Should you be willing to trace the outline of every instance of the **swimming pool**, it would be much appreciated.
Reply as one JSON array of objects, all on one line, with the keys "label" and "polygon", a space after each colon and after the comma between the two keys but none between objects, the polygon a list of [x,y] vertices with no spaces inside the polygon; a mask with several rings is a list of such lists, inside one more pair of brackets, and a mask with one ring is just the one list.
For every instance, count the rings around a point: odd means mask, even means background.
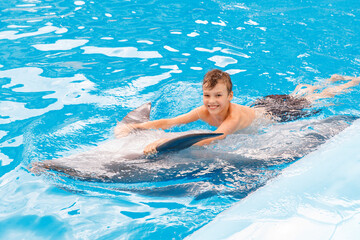
[{"label": "swimming pool", "polygon": [[[278,175],[291,162],[279,162],[272,166],[257,166],[257,171],[235,173],[233,166],[217,165],[212,169],[204,163],[197,185],[194,178],[181,178],[159,182],[148,182],[129,185],[119,184],[92,183],[48,176],[33,176],[26,168],[31,162],[57,158],[87,151],[112,139],[112,127],[127,113],[146,102],[152,102],[151,119],[177,116],[201,104],[201,80],[206,71],[212,68],[220,68],[232,74],[235,96],[233,102],[248,105],[257,98],[269,94],[290,93],[298,83],[316,84],[336,73],[344,75],[359,75],[360,55],[359,40],[359,1],[269,1],[260,3],[229,1],[192,2],[144,1],[48,1],[32,0],[1,2],[0,29],[0,82],[1,86],[0,113],[0,177],[0,239],[183,239],[210,221],[221,212],[265,184],[267,180]],[[360,116],[358,87],[352,91],[325,103],[326,107],[315,119],[319,121],[337,115]],[[242,147],[240,140],[255,139],[243,134],[220,145],[222,151]],[[171,131],[205,130],[210,128],[201,122],[175,128]],[[289,138],[292,128],[282,131]],[[186,152],[175,157],[181,161]],[[196,191],[186,186],[197,186]]]}]

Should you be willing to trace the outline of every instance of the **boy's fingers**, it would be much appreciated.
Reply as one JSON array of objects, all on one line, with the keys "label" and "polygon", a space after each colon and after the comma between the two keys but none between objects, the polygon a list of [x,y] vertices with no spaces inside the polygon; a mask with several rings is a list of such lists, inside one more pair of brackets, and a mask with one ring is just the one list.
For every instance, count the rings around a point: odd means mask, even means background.
[{"label": "boy's fingers", "polygon": [[156,144],[151,144],[147,146],[146,146],[143,152],[144,152],[145,155],[152,155],[157,153],[156,146]]}]

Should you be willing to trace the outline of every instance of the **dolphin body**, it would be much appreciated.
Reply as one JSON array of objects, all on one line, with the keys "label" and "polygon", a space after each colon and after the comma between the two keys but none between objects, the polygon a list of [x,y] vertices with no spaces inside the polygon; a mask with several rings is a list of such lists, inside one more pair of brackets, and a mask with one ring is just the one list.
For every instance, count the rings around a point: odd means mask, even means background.
[{"label": "dolphin body", "polygon": [[[202,198],[225,192],[240,198],[262,185],[269,179],[277,175],[281,169],[296,160],[315,150],[328,139],[342,131],[352,123],[357,118],[350,116],[335,116],[320,120],[303,120],[281,124],[275,124],[267,128],[261,134],[232,134],[215,145],[204,147],[194,147],[179,151],[166,152],[146,159],[142,152],[144,146],[160,137],[175,138],[184,137],[185,133],[166,133],[162,131],[146,130],[137,131],[123,138],[111,140],[89,151],[76,154],[58,159],[41,161],[32,163],[31,171],[35,173],[54,173],[59,176],[64,176],[83,181],[94,182],[111,183],[106,187],[119,191],[133,191],[149,195],[164,196],[179,196],[190,195]],[[129,113],[120,123],[144,122],[149,120],[151,105],[147,103]],[[194,136],[210,134],[208,132],[196,133],[192,132]]]},{"label": "dolphin body", "polygon": [[[115,147],[118,142],[121,147],[121,142],[114,140],[106,144],[100,146],[91,151],[86,152],[58,159],[32,163],[31,171],[37,173],[47,170],[52,170],[60,172],[79,179],[90,181],[98,181],[111,182],[126,181],[128,178],[129,169],[131,169],[131,161],[136,162],[140,161],[144,162],[154,161],[155,157],[145,157],[141,151],[134,152],[130,151],[124,155],[119,155],[119,147]],[[178,134],[166,134],[173,138],[157,147],[158,154],[156,157],[157,160],[159,154],[164,154],[185,149],[200,141],[205,139],[221,135],[224,133],[200,132],[202,133]],[[119,124],[140,123],[149,121],[150,117],[151,103],[146,103],[125,116]],[[106,168],[105,173],[110,173],[102,175],[94,174],[92,170],[96,171],[96,167],[98,170]],[[143,136],[145,131],[141,130],[136,130],[136,135],[142,134]],[[90,166],[91,170],[86,172],[86,166]],[[115,171],[117,174],[111,174]]]}]

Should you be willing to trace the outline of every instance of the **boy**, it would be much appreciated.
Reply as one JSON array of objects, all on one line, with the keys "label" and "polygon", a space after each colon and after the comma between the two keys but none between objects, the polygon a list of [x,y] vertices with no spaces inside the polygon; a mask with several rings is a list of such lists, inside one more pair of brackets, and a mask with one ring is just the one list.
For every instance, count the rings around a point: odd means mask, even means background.
[{"label": "boy", "polygon": [[[200,146],[209,144],[215,140],[219,140],[241,129],[247,128],[256,118],[261,117],[266,118],[281,122],[294,120],[301,117],[313,115],[319,111],[307,111],[303,109],[310,107],[312,102],[321,98],[332,97],[347,88],[355,85],[359,83],[359,78],[350,78],[346,79],[336,74],[330,78],[330,82],[341,80],[354,80],[350,83],[344,84],[342,88],[334,90],[334,94],[329,94],[329,88],[320,93],[313,93],[316,88],[312,86],[302,90],[303,85],[299,86],[291,95],[270,95],[258,100],[250,107],[239,105],[231,102],[233,95],[231,78],[229,74],[218,69],[214,69],[205,74],[203,81],[203,105],[194,109],[188,113],[169,119],[163,119],[136,124],[119,125],[115,127],[115,137],[122,137],[128,135],[133,129],[166,129],[177,125],[189,123],[200,119],[217,128],[214,133],[223,133],[223,135],[201,141],[196,144]],[[168,140],[166,139],[161,139],[152,143],[145,147],[144,152],[146,155],[156,153],[156,147]]]},{"label": "boy", "polygon": [[[115,133],[116,137],[120,137],[125,136],[130,133],[133,129],[166,129],[177,125],[189,123],[200,119],[206,122],[210,125],[218,127],[217,128],[214,133],[223,133],[223,135],[201,141],[196,144],[200,146],[209,144],[213,141],[225,138],[226,136],[249,126],[255,118],[255,110],[249,107],[239,105],[229,102],[233,99],[232,83],[229,74],[223,71],[215,69],[208,72],[205,76],[203,82],[203,101],[204,105],[194,109],[188,113],[169,119],[162,119],[138,124],[118,125],[115,129]],[[156,153],[156,147],[166,141],[166,139],[161,139],[145,147],[144,152],[146,154],[151,154]]]}]

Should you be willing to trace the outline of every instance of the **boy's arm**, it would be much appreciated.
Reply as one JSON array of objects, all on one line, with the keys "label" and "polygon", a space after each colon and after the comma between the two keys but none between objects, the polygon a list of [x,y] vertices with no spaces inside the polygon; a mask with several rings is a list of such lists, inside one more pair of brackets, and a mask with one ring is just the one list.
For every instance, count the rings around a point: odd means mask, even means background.
[{"label": "boy's arm", "polygon": [[184,124],[195,121],[199,119],[198,108],[197,108],[185,114],[169,119],[163,119],[151,121],[146,122],[142,123],[127,124],[121,125],[116,126],[114,130],[116,137],[122,137],[128,135],[132,130],[139,129],[167,129],[172,127],[176,125]]},{"label": "boy's arm", "polygon": [[199,118],[196,112],[196,108],[188,113],[172,118],[168,119],[164,119],[156,120],[138,124],[135,124],[135,127],[141,129],[167,129],[177,125],[184,124],[198,120]]},{"label": "boy's arm", "polygon": [[146,122],[145,123],[133,124],[135,128],[142,129],[167,129],[177,125],[189,123],[195,121],[199,119],[199,117],[197,113],[197,109],[193,109],[193,110],[187,113],[173,118],[167,119],[163,119]]}]

